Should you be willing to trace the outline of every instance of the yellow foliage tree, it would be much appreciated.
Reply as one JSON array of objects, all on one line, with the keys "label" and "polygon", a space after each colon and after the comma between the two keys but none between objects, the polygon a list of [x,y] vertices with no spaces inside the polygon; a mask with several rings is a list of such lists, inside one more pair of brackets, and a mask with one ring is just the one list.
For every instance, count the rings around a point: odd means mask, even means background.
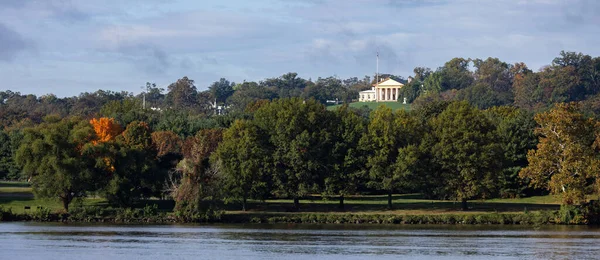
[{"label": "yellow foliage tree", "polygon": [[[113,140],[124,131],[119,124],[115,122],[114,118],[102,117],[98,119],[93,118],[90,122],[96,134],[96,139],[92,140],[92,144],[97,145],[95,144],[105,143]],[[103,160],[106,167],[109,172],[115,172],[114,159],[108,157],[104,157]]]},{"label": "yellow foliage tree", "polygon": [[115,122],[114,118],[102,117],[98,119],[94,119],[90,120],[90,124],[92,125],[97,137],[93,142],[94,144],[107,142],[114,140],[116,136],[117,136],[123,131],[121,126]]}]

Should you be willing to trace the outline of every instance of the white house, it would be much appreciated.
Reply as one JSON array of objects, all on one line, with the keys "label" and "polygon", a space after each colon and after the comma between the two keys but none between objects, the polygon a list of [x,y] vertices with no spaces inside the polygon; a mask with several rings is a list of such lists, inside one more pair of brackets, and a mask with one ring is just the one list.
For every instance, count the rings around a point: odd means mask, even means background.
[{"label": "white house", "polygon": [[381,102],[394,102],[398,101],[399,97],[400,89],[405,85],[390,78],[381,80],[379,83],[374,84],[371,90],[367,90],[359,92],[359,102],[368,102],[372,101]]}]

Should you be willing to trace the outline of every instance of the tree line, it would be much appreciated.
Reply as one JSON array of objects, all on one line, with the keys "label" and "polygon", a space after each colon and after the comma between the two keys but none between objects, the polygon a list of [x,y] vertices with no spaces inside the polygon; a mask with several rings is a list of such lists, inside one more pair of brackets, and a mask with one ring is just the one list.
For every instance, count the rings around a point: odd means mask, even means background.
[{"label": "tree line", "polygon": [[194,219],[207,217],[223,202],[239,201],[245,211],[248,199],[290,198],[297,210],[301,198],[314,194],[338,199],[343,209],[345,196],[360,194],[388,194],[388,207],[392,208],[392,194],[418,192],[429,198],[461,201],[464,209],[468,208],[467,200],[506,197],[520,197],[550,192],[561,195],[565,204],[575,204],[586,200],[586,195],[597,193],[600,137],[600,124],[582,113],[580,103],[562,103],[533,117],[531,113],[514,107],[500,106],[482,110],[465,102],[434,102],[413,111],[394,111],[382,105],[367,116],[347,106],[331,111],[314,99],[287,98],[253,104],[251,118],[235,120],[228,128],[201,129],[193,136],[183,138],[171,131],[154,131],[144,121],[134,121],[123,127],[113,118],[102,117],[89,120],[76,117],[63,118],[48,116],[38,125],[24,129],[19,146],[14,153],[14,162],[31,182],[37,197],[60,198],[66,211],[74,199],[94,195],[106,198],[113,206],[130,207],[145,197],[172,198],[176,203],[175,209],[181,218]]},{"label": "tree line", "polygon": [[[328,112],[324,106],[327,100],[350,101],[374,83],[368,76],[343,80],[334,77],[305,80],[291,73],[257,82],[232,83],[225,79],[214,82],[207,91],[198,91],[193,80],[184,77],[169,85],[166,92],[150,82],[138,97],[126,92],[99,91],[60,99],[50,94],[39,97],[8,91],[0,91],[0,178],[31,180],[38,196],[59,197],[67,208],[72,199],[93,194],[105,197],[113,204],[129,206],[142,197],[171,197],[177,201],[177,209],[187,216],[217,205],[208,202],[239,200],[245,207],[247,199],[263,199],[273,197],[292,198],[297,206],[301,197],[315,193],[339,198],[342,207],[345,195],[365,193],[419,192],[429,197],[464,201],[477,198],[528,196],[548,191],[565,195],[564,203],[577,203],[596,190],[595,163],[597,159],[597,110],[599,58],[572,52],[562,52],[551,64],[534,73],[521,63],[511,65],[492,58],[486,60],[455,58],[436,70],[418,67],[409,82],[398,76],[382,75],[406,83],[402,95],[412,102],[412,111],[394,111],[384,108],[375,110],[343,108]],[[216,105],[227,106],[225,114],[214,113]]]}]

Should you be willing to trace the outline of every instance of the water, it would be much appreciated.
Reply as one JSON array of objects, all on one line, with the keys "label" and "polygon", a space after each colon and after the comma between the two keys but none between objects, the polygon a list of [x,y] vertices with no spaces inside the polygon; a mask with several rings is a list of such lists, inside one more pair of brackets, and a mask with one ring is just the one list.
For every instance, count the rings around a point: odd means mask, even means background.
[{"label": "water", "polygon": [[600,229],[587,227],[547,226],[540,229],[523,226],[462,226],[404,225],[387,226],[371,225],[265,225],[261,224],[235,225],[172,225],[158,226],[136,225],[92,225],[28,223],[0,223],[0,259],[76,259],[80,260],[97,259],[237,259],[409,259],[583,259],[600,257]]}]

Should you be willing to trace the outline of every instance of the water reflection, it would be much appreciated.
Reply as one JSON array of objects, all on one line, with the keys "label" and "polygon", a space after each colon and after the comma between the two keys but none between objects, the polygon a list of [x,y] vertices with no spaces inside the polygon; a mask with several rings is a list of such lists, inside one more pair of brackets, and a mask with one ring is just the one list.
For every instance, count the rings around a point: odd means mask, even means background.
[{"label": "water reflection", "polygon": [[599,255],[600,251],[596,246],[600,241],[599,229],[586,227],[548,226],[537,230],[526,226],[439,226],[417,225],[411,226],[345,225],[223,225],[123,226],[20,223],[1,223],[0,228],[0,248],[3,259],[66,259],[91,259],[128,258],[133,259],[154,258],[196,259],[201,258],[216,259],[252,259],[311,258],[330,259],[399,258],[436,258],[453,259],[476,258],[523,258],[566,259],[593,258]]}]

